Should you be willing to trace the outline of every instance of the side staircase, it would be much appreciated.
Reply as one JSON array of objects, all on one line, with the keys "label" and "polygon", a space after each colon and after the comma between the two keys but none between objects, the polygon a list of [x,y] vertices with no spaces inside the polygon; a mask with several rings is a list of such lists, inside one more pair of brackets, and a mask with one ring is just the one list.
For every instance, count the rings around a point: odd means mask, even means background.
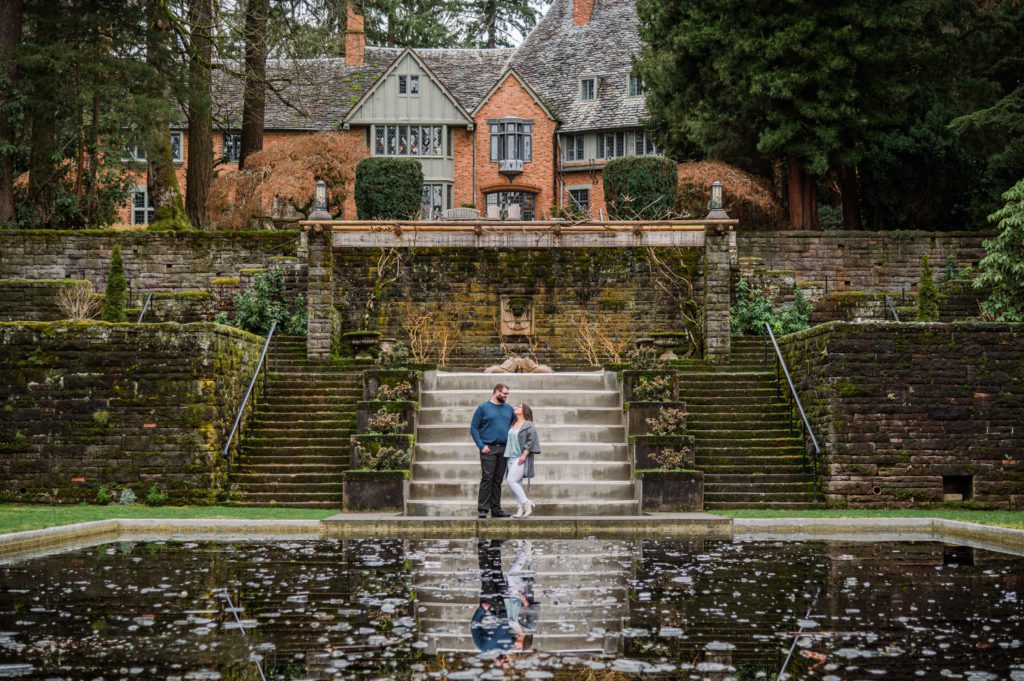
[{"label": "side staircase", "polygon": [[229,475],[232,503],[251,506],[282,506],[341,509],[342,500],[342,473],[349,465],[350,437],[355,431],[356,404],[362,395],[362,375],[360,371],[343,370],[306,361],[306,337],[275,336],[268,357],[268,379],[252,420],[239,447],[239,463]]},{"label": "side staircase", "polygon": [[[429,372],[424,376],[407,513],[418,516],[475,516],[480,474],[479,453],[470,437],[469,426],[476,406],[490,397],[493,385],[501,381],[510,385],[509,404],[527,403],[532,407],[542,442],[542,453],[535,459],[536,475],[526,492],[536,504],[536,516],[635,515],[638,511],[627,446],[620,391],[614,373],[595,371],[582,373],[525,374],[494,374]],[[511,513],[516,503],[508,489],[503,489],[502,506]]]},{"label": "side staircase", "polygon": [[709,509],[754,508],[774,508],[785,509],[814,508],[812,474],[803,469],[803,442],[798,428],[792,423],[788,401],[777,385],[772,355],[766,367],[767,338],[732,338],[732,351],[729,363],[722,365],[696,364],[683,368],[680,373],[680,400],[685,402],[688,415],[688,433],[695,436],[697,468],[704,472],[705,507]]},{"label": "side staircase", "polygon": [[428,654],[447,652],[478,652],[472,637],[471,620],[480,602],[481,592],[480,553],[488,549],[501,552],[503,574],[507,575],[518,559],[529,569],[538,612],[532,649],[557,653],[595,653],[616,652],[624,621],[629,615],[628,586],[633,573],[634,551],[629,543],[590,542],[583,540],[560,540],[487,542],[482,546],[474,539],[451,541],[423,540],[409,543],[419,633]]}]

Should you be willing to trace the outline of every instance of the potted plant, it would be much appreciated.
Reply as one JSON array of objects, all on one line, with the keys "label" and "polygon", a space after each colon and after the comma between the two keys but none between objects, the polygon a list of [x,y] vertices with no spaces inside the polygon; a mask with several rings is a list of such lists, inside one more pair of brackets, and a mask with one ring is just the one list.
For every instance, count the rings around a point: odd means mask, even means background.
[{"label": "potted plant", "polygon": [[411,446],[412,436],[391,436],[404,439],[389,440],[371,437],[354,441],[353,450],[354,466],[343,474],[343,510],[348,511],[404,511],[407,481],[410,476]]},{"label": "potted plant", "polygon": [[680,466],[691,467],[695,464],[695,454],[694,437],[686,434],[686,414],[682,403],[658,404],[658,412],[655,416],[647,418],[641,427],[632,429],[632,405],[630,405],[631,419],[631,428],[629,440],[633,450],[635,464],[638,469],[664,468],[661,462],[668,456],[668,460],[674,460],[676,452],[681,458]]},{"label": "potted plant", "polygon": [[666,447],[658,449],[650,455],[655,466],[647,469],[637,469],[636,474],[641,486],[641,512],[679,512],[703,510],[703,472],[685,468],[686,451]]}]

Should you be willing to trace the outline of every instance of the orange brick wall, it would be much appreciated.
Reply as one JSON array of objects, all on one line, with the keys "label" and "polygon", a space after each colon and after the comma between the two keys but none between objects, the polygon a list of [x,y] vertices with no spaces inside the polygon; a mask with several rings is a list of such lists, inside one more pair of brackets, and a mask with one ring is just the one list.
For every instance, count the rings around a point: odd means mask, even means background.
[{"label": "orange brick wall", "polygon": [[[477,175],[475,204],[483,215],[486,211],[485,188],[489,191],[506,191],[529,190],[536,195],[536,211],[538,219],[549,215],[550,208],[555,202],[554,185],[556,157],[555,150],[555,132],[556,124],[533,99],[516,77],[510,75],[499,88],[475,115],[475,123]],[[524,164],[524,172],[510,180],[498,172],[498,163],[490,161],[490,131],[488,119],[497,119],[507,117],[531,119],[533,123],[532,136],[532,150],[533,160]],[[456,175],[459,177],[461,161],[456,158]]]},{"label": "orange brick wall", "polygon": [[600,211],[605,210],[605,201],[603,187],[602,172],[598,170],[578,172],[567,172],[563,174],[560,188],[561,192],[562,206],[570,206],[568,191],[570,187],[590,186],[590,217],[595,220],[599,219]]},{"label": "orange brick wall", "polygon": [[[299,135],[311,134],[303,131],[273,132],[269,131],[264,134],[264,150]],[[187,133],[183,132],[183,162],[178,164],[176,173],[180,187],[184,193],[186,184],[186,174],[189,152],[189,143]],[[343,209],[345,219],[356,219],[356,209],[354,195],[354,187],[350,187]],[[215,160],[223,154],[223,134],[216,130],[213,135],[212,146]],[[124,204],[119,211],[119,220],[126,225],[131,223],[131,199],[128,203]],[[237,163],[221,163],[214,168],[215,175],[236,171],[238,167]],[[132,173],[135,178],[135,185],[146,185],[146,172],[143,168]],[[365,128],[358,128],[346,132],[345,134],[355,136],[360,143],[365,142]]]},{"label": "orange brick wall", "polygon": [[454,164],[453,208],[457,208],[472,202],[481,213],[485,211],[482,204],[477,202],[473,186],[473,151],[472,146],[475,133],[465,128],[455,128],[453,132]]}]

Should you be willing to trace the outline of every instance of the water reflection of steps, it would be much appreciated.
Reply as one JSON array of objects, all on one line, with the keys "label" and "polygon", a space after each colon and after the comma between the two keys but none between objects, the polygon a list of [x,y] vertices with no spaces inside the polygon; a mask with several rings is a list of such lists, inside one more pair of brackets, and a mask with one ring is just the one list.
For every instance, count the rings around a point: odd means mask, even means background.
[{"label": "water reflection of steps", "polygon": [[[480,472],[479,455],[469,436],[469,426],[475,407],[490,396],[493,385],[499,381],[511,385],[510,404],[527,403],[532,407],[542,441],[542,454],[536,460],[537,475],[527,493],[536,503],[536,515],[635,515],[637,511],[631,467],[628,456],[620,392],[614,373],[599,372],[544,374],[481,374],[430,372],[424,377],[408,508],[409,515],[445,516],[475,514]],[[507,489],[502,493],[505,506],[510,508],[514,501]]]},{"label": "water reflection of steps", "polygon": [[[555,652],[614,652],[617,648],[623,621],[628,615],[627,583],[632,574],[633,556],[630,544],[610,545],[606,542],[537,540],[529,542],[532,558],[529,564],[534,574],[534,595],[539,603],[539,616],[532,649]],[[409,547],[416,601],[415,608],[421,637],[427,645],[426,652],[476,652],[470,628],[471,619],[480,601],[481,579],[477,539],[456,541],[436,540],[411,541]],[[517,541],[505,541],[501,547],[503,571],[506,575],[516,557]]]}]

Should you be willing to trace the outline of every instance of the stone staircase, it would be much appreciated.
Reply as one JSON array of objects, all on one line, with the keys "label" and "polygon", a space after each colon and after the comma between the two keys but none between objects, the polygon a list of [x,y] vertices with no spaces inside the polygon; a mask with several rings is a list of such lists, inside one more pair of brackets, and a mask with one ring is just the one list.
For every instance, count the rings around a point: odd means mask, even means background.
[{"label": "stone staircase", "polygon": [[[597,371],[582,373],[527,374],[490,374],[429,372],[424,376],[407,514],[417,516],[475,516],[480,473],[479,455],[468,430],[475,407],[490,397],[493,385],[501,381],[510,385],[509,404],[527,403],[532,407],[542,442],[542,454],[536,458],[536,475],[526,493],[536,504],[536,516],[635,515],[638,511],[627,445],[620,393],[614,373]],[[511,513],[516,502],[506,486],[502,494],[503,507]]]},{"label": "stone staircase", "polygon": [[767,338],[732,338],[732,351],[729,363],[724,365],[693,364],[680,369],[680,400],[685,402],[688,414],[688,433],[695,436],[697,468],[704,472],[705,507],[709,509],[752,508],[810,508],[818,506],[813,502],[812,475],[802,469],[803,444],[798,429],[791,425],[790,411],[784,395],[777,390],[773,363],[769,362],[767,371],[764,361]]},{"label": "stone staircase", "polygon": [[[565,653],[599,653],[616,651],[624,620],[629,613],[628,582],[632,575],[634,554],[629,543],[593,542],[582,540],[515,540],[494,543],[492,550],[501,552],[503,573],[506,577],[517,556],[524,552],[530,557],[526,564],[533,572],[533,592],[539,614],[534,634],[532,650]],[[426,654],[449,652],[477,652],[472,637],[470,623],[481,597],[480,553],[492,545],[489,541],[481,548],[476,539],[409,541],[409,550],[419,632]]]},{"label": "stone staircase", "polygon": [[327,365],[306,362],[306,338],[283,336],[275,336],[267,359],[269,372],[267,383],[239,448],[239,463],[229,475],[232,503],[251,506],[286,506],[341,509],[342,499],[342,472],[349,466],[350,436],[355,432],[355,407],[362,394],[362,374],[358,371],[337,369]]}]

